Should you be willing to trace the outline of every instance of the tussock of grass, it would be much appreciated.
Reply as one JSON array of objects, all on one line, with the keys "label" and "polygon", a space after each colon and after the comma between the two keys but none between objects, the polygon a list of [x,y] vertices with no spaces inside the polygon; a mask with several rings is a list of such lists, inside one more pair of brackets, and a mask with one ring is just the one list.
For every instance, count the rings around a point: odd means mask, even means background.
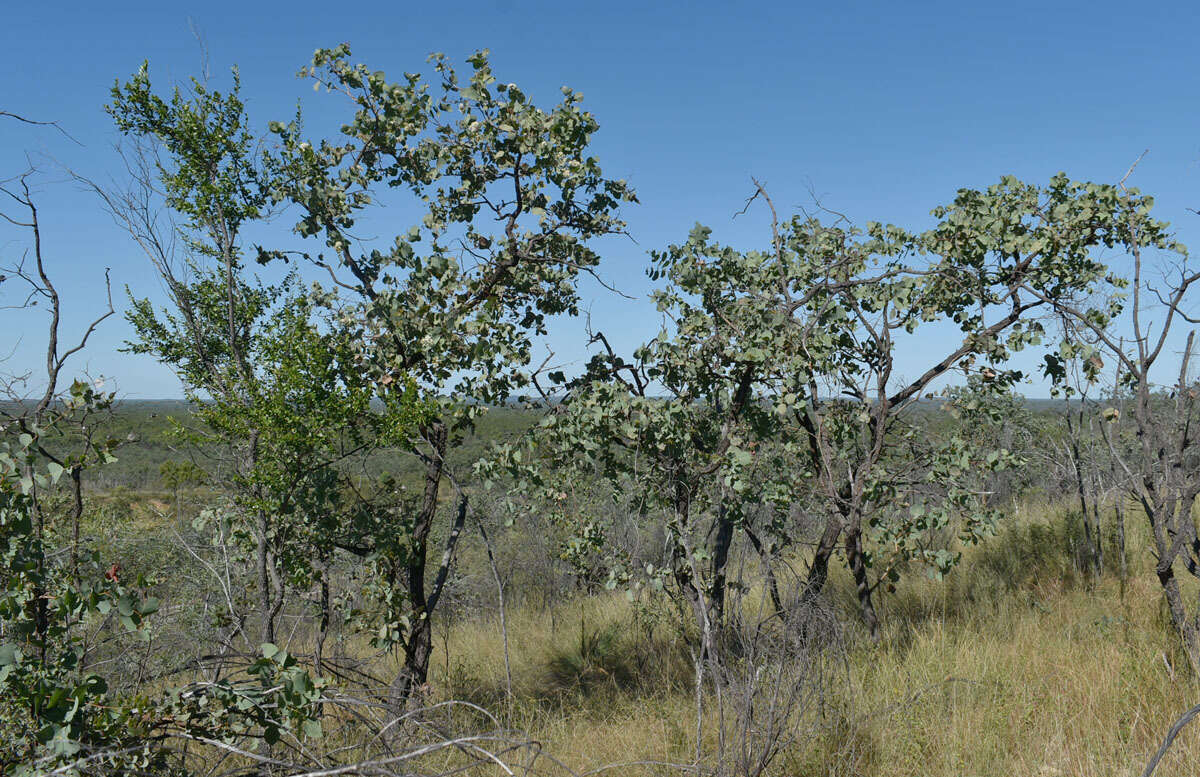
[{"label": "tussock of grass", "polygon": [[547,660],[547,687],[558,693],[575,692],[591,694],[603,689],[619,690],[631,688],[634,683],[636,666],[629,651],[632,646],[622,643],[620,624],[610,624],[602,628],[590,630],[581,622],[578,642],[567,650],[555,653]]}]

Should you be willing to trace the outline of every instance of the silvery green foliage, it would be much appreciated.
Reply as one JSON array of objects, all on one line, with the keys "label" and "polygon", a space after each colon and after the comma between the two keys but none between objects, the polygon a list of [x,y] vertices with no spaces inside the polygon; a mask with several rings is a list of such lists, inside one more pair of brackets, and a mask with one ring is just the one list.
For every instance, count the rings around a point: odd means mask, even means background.
[{"label": "silvery green foliage", "polygon": [[[382,397],[405,385],[435,407],[409,437],[406,447],[425,462],[422,501],[398,519],[407,535],[379,558],[384,599],[393,615],[377,626],[379,644],[401,644],[406,664],[393,685],[393,702],[400,706],[425,682],[431,645],[430,619],[447,579],[467,508],[463,493],[435,574],[428,574],[429,543],[448,456],[458,433],[491,404],[504,402],[530,382],[529,367],[535,337],[546,334],[548,317],[578,313],[577,280],[600,263],[592,239],[624,231],[618,208],[637,199],[624,181],[606,178],[587,148],[599,124],[580,107],[581,95],[565,87],[558,105],[544,110],[515,85],[496,81],[484,50],[469,58],[471,74],[464,81],[441,55],[432,56],[432,79],[411,72],[396,81],[351,60],[348,46],[318,50],[303,75],[351,100],[354,112],[338,140],[308,141],[299,120],[271,125],[280,142],[279,181],[271,194],[299,210],[297,233],[323,242],[324,248],[303,255],[333,278],[322,299],[338,311],[340,324],[352,336],[360,373]],[[407,194],[420,213],[419,220],[383,244],[357,238],[356,229],[372,207],[393,205]],[[261,251],[261,262],[288,258],[283,252]]]},{"label": "silvery green foliage", "polygon": [[[334,273],[362,302],[344,309],[347,325],[361,328],[364,365],[381,384],[408,374],[431,394],[481,402],[501,402],[526,384],[532,336],[545,333],[547,316],[578,313],[577,277],[596,268],[600,258],[588,241],[625,229],[617,209],[636,198],[624,181],[606,178],[587,148],[599,124],[580,107],[581,95],[564,87],[562,101],[550,110],[541,109],[516,85],[497,82],[484,51],[469,57],[472,73],[464,82],[441,55],[432,56],[434,83],[413,72],[396,81],[351,60],[348,46],[319,50],[303,75],[353,101],[355,112],[338,141],[307,142],[298,121],[272,125],[282,144],[283,179],[274,195],[300,207],[299,234],[322,239],[326,249],[308,257]],[[373,205],[389,203],[390,193],[409,192],[424,215],[382,248],[355,238],[355,224]]]},{"label": "silvery green foliage", "polygon": [[[1044,332],[1038,314],[1117,282],[1095,255],[1096,249],[1170,244],[1164,224],[1146,219],[1151,199],[1110,186],[1076,183],[1059,174],[1042,188],[1009,177],[984,190],[960,190],[952,204],[934,209],[935,226],[920,233],[872,222],[865,231],[800,215],[774,226],[768,250],[742,251],[712,242],[710,229],[698,225],[686,242],[653,254],[652,278],[665,282],[655,298],[669,325],[627,361],[607,349],[593,360],[586,374],[568,383],[564,401],[547,416],[528,452],[512,447],[500,456],[523,485],[552,505],[566,497],[565,483],[595,485],[597,473],[615,489],[634,488],[647,508],[661,511],[679,547],[672,563],[683,584],[719,592],[722,533],[746,528],[747,504],[766,502],[776,517],[753,543],[781,547],[795,541],[784,519],[787,506],[798,505],[823,517],[826,559],[841,538],[864,599],[915,560],[939,575],[952,567],[958,555],[931,538],[953,525],[968,542],[985,533],[996,517],[976,474],[1012,465],[1008,451],[979,449],[968,437],[922,438],[908,420],[914,405],[953,369],[965,372],[987,394],[1003,394],[1023,376],[1006,365],[1011,354],[1040,342]],[[897,346],[933,324],[959,331],[946,350],[929,352],[916,377],[901,375],[896,363]],[[1098,321],[1113,316],[1118,303],[1108,298],[1088,311]],[[708,562],[707,579],[689,581],[697,556]],[[809,582],[818,590],[825,580],[815,564]],[[594,526],[580,533],[603,545]]]}]

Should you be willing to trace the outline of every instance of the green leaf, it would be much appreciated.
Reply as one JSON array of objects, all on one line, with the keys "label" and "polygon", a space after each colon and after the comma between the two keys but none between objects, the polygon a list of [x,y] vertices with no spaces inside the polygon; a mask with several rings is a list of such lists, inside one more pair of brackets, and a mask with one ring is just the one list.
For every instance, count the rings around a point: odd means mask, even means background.
[{"label": "green leaf", "polygon": [[7,643],[0,646],[0,667],[14,665],[20,661],[21,657],[21,653],[15,645]]}]

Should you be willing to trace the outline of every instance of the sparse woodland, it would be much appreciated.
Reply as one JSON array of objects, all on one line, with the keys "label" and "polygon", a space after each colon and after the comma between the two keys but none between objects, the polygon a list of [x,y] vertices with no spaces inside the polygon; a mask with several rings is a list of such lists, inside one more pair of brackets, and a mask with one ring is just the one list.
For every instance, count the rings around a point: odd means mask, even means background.
[{"label": "sparse woodland", "polygon": [[[64,271],[39,212],[40,171],[11,171],[1,190],[5,311],[43,311],[44,370],[5,374],[0,441],[0,775],[619,775],[1184,774],[1200,769],[1200,733],[1174,723],[1195,704],[1200,672],[1200,415],[1194,333],[1200,272],[1134,181],[1015,180],[949,193],[925,227],[853,222],[833,211],[785,212],[758,180],[729,201],[769,223],[756,246],[731,246],[703,224],[646,254],[662,324],[629,353],[589,324],[582,369],[542,359],[547,333],[587,309],[580,280],[605,278],[605,248],[628,237],[624,219],[638,195],[591,150],[599,123],[570,88],[546,104],[493,74],[486,51],[460,65],[434,55],[423,72],[391,76],[358,63],[345,45],[318,51],[301,75],[343,110],[340,135],[313,136],[303,118],[249,116],[237,79],[160,84],[149,65],[116,81],[106,110],[123,138],[124,176],[112,183],[73,178],[126,233],[164,289],[161,299],[132,298],[100,270],[90,327],[67,331],[56,281]],[[152,356],[179,375],[185,402],[128,404],[81,371],[92,333],[122,315],[133,328],[127,352]],[[1054,397],[1024,398],[1030,362]]]}]

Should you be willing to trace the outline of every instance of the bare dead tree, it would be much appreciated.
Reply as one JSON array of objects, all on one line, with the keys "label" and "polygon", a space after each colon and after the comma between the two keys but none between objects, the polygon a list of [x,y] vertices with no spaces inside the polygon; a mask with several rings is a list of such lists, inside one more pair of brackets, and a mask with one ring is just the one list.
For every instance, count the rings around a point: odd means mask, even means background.
[{"label": "bare dead tree", "polygon": [[[1170,363],[1179,329],[1200,322],[1191,311],[1192,292],[1200,281],[1200,274],[1191,267],[1186,253],[1152,265],[1136,240],[1130,246],[1132,265],[1130,301],[1127,309],[1130,337],[1128,342],[1111,327],[1068,302],[1059,302],[1060,310],[1080,332],[1086,333],[1098,358],[1112,362],[1122,387],[1129,393],[1128,415],[1122,422],[1133,434],[1129,445],[1121,445],[1108,433],[1110,454],[1123,473],[1128,496],[1141,507],[1151,531],[1156,562],[1155,571],[1167,603],[1170,616],[1193,671],[1200,672],[1200,609],[1188,606],[1177,575],[1181,572],[1200,578],[1200,543],[1193,510],[1200,491],[1200,446],[1196,437],[1200,411],[1196,403],[1199,386],[1190,365],[1195,351],[1195,331],[1188,331],[1176,363]],[[1138,215],[1130,215],[1133,230],[1139,229]]]},{"label": "bare dead tree", "polygon": [[[358,775],[373,777],[449,777],[453,775],[507,775],[511,777],[587,777],[605,774],[660,774],[664,771],[698,774],[709,772],[693,765],[654,761],[635,761],[607,764],[579,773],[545,750],[538,740],[521,731],[508,728],[486,709],[467,702],[451,701],[415,708],[400,716],[393,715],[382,702],[340,692],[328,692],[319,703],[332,713],[326,717],[330,727],[321,739],[312,739],[284,728],[277,745],[265,753],[255,735],[219,738],[198,730],[167,728],[157,735],[155,745],[169,762],[199,777],[247,777],[272,773],[294,777],[332,777]],[[85,775],[95,777],[114,775],[158,775],[161,771],[139,768],[119,756],[137,753],[137,749],[84,749],[72,760],[40,773],[48,775]],[[185,693],[202,696],[211,684],[195,682]]]},{"label": "bare dead tree", "polygon": [[[0,219],[25,232],[30,244],[19,260],[4,268],[3,282],[22,282],[21,300],[11,307],[26,310],[37,308],[46,311],[44,370],[36,381],[31,373],[6,376],[3,381],[7,402],[0,410],[5,425],[31,437],[34,450],[69,476],[70,504],[68,518],[71,528],[70,570],[74,577],[78,573],[80,530],[84,507],[82,471],[98,448],[90,428],[91,414],[111,406],[112,396],[100,397],[98,401],[66,403],[62,384],[67,363],[83,350],[100,324],[114,314],[108,268],[104,272],[104,309],[74,341],[64,342],[62,334],[64,303],[48,268],[42,223],[31,185],[36,170],[32,169],[0,185],[0,192],[11,209],[0,208]],[[25,465],[32,498],[35,537],[38,542],[45,542],[47,513],[43,490],[30,462]],[[81,450],[68,452],[47,450],[45,434],[53,427],[65,435],[67,425],[73,425],[81,441]],[[46,629],[46,601],[40,595],[36,600],[36,624],[40,645]],[[73,387],[76,394],[91,394],[92,388],[77,384]]]},{"label": "bare dead tree", "polygon": [[[704,761],[713,775],[736,777],[758,777],[774,773],[776,761],[787,751],[801,748],[824,730],[827,707],[837,692],[837,683],[844,669],[845,647],[840,622],[826,602],[807,596],[804,581],[790,576],[782,608],[776,606],[768,586],[747,586],[748,580],[738,580],[729,607],[731,624],[720,636],[720,659],[708,663],[708,675],[714,691],[709,698],[715,706],[717,748]],[[748,570],[742,565],[739,578]]]},{"label": "bare dead tree", "polygon": [[63,127],[56,122],[52,121],[48,121],[34,120],[22,115],[4,110],[0,110],[0,117],[9,118],[28,125],[52,127],[64,136],[78,145],[83,145],[66,131]]},{"label": "bare dead tree", "polygon": [[1162,744],[1152,757],[1143,772],[1141,777],[1151,777],[1158,765],[1169,750],[1175,739],[1185,726],[1200,714],[1200,705],[1195,705],[1178,718],[1168,731]]}]

